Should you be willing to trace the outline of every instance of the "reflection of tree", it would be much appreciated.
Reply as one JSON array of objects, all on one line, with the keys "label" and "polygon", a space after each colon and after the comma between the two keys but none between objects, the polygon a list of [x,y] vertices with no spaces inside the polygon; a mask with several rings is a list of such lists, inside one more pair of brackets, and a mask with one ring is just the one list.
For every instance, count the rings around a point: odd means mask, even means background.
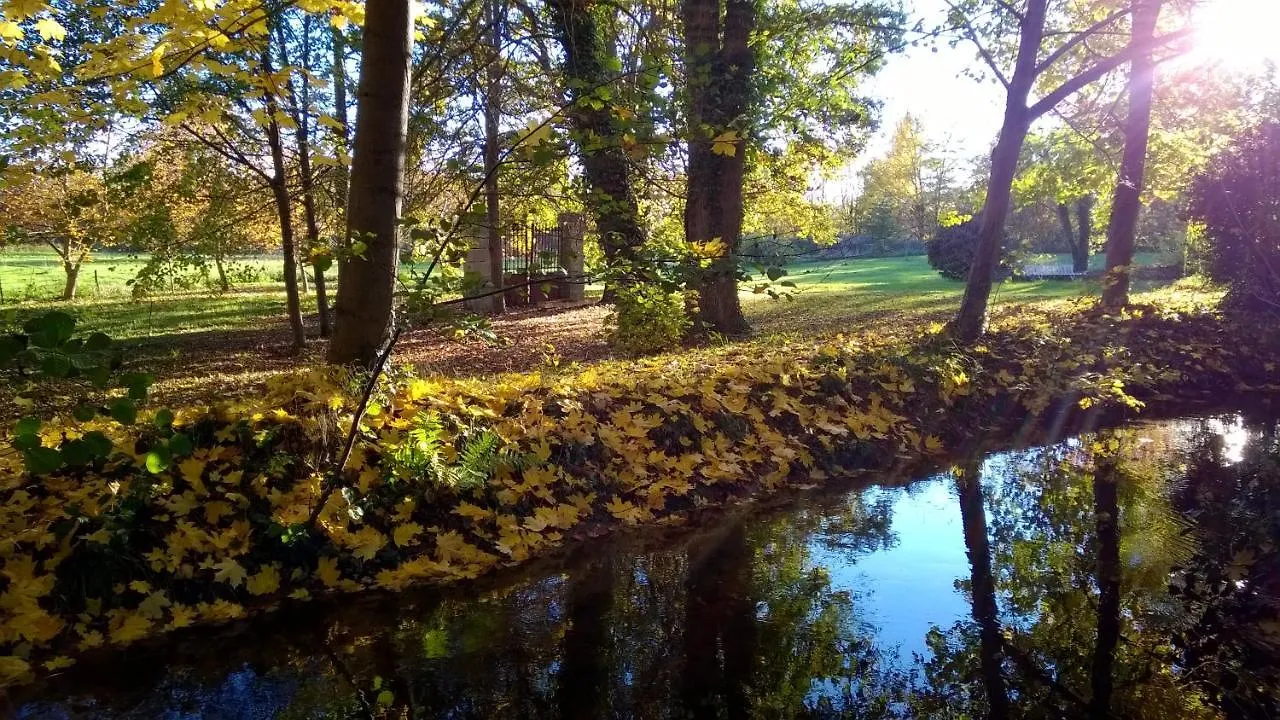
[{"label": "reflection of tree", "polygon": [[610,648],[608,618],[613,600],[615,573],[612,561],[607,557],[588,564],[581,571],[570,576],[566,604],[567,625],[563,642],[563,661],[558,674],[558,688],[556,698],[562,717],[573,719],[602,717],[608,701],[609,665],[608,655]]},{"label": "reflection of tree", "polygon": [[961,477],[958,492],[973,573],[969,585],[975,622],[932,633],[928,643],[935,656],[924,664],[930,685],[917,700],[917,708],[933,710],[963,706],[969,714],[997,716],[999,710],[981,703],[999,677],[992,672],[1003,668],[1013,702],[1008,711],[1015,717],[1178,718],[1214,717],[1194,679],[1204,670],[1169,651],[1168,634],[1188,619],[1169,600],[1165,585],[1171,571],[1195,552],[1179,536],[1188,523],[1174,515],[1168,500],[1172,489],[1183,486],[1169,457],[1172,439],[1158,429],[1101,433],[1053,448],[1012,454],[987,465],[988,500],[993,510],[989,526],[994,567],[994,596],[1001,599],[1004,612],[997,622],[1006,662],[990,663],[991,610],[982,565],[981,494]]},{"label": "reflection of tree", "polygon": [[987,716],[995,720],[1009,717],[1009,702],[1002,671],[1002,635],[999,622],[982,490],[979,464],[974,462],[957,476],[957,486],[965,546],[971,570],[970,590],[973,619],[978,625],[980,669],[988,709]]},{"label": "reflection of tree", "polygon": [[753,550],[748,543],[745,529],[740,522],[734,524],[706,546],[691,548],[686,584],[685,623],[684,627],[683,702],[692,717],[719,717],[721,707],[732,717],[745,717],[748,710],[748,695],[755,649],[755,607],[750,594],[750,586]]},{"label": "reflection of tree", "polygon": [[1114,658],[1121,631],[1121,581],[1118,491],[1119,478],[1116,471],[1115,457],[1105,456],[1098,459],[1093,482],[1094,511],[1097,543],[1096,580],[1099,590],[1095,648],[1091,671],[1092,696],[1090,702],[1090,714],[1094,719],[1109,718],[1113,686]]},{"label": "reflection of tree", "polygon": [[1224,452],[1222,435],[1204,428],[1192,437],[1187,478],[1173,498],[1175,507],[1193,521],[1198,542],[1194,556],[1175,572],[1169,584],[1187,617],[1172,637],[1183,664],[1196,669],[1193,676],[1230,718],[1280,717],[1280,547],[1280,447],[1274,419],[1248,432],[1240,461],[1231,465]]}]

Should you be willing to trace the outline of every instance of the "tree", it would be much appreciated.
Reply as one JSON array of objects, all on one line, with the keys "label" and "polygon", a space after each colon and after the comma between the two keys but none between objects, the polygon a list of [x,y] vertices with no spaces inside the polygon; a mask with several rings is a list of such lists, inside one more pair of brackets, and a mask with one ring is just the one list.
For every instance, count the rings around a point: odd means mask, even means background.
[{"label": "tree", "polygon": [[[955,15],[990,70],[1006,90],[1006,106],[1001,130],[991,157],[991,169],[987,184],[986,203],[975,258],[960,308],[950,327],[952,335],[962,343],[972,343],[985,331],[992,278],[1002,245],[1004,224],[1011,207],[1011,193],[1021,149],[1031,125],[1076,92],[1132,60],[1135,56],[1166,46],[1190,32],[1186,28],[1154,37],[1149,43],[1129,45],[1099,59],[1089,49],[1089,40],[1113,32],[1132,9],[1124,3],[1082,30],[1071,30],[1073,19],[1068,13],[1063,28],[1050,27],[1050,0],[1026,0],[1021,6],[994,0],[988,5],[994,19],[979,25],[971,14],[981,3],[975,0],[955,7]],[[982,39],[984,35],[996,41],[1016,27],[1017,47],[993,49]],[[998,57],[1012,57],[1012,68],[1008,73]],[[1047,84],[1034,103],[1030,101],[1033,90]]]},{"label": "tree", "polygon": [[688,140],[688,161],[684,220],[686,241],[716,246],[716,256],[698,288],[701,319],[712,330],[735,336],[749,331],[738,298],[738,271],[734,252],[741,234],[744,212],[743,199],[746,153],[744,140],[748,127],[755,57],[749,38],[756,21],[756,9],[752,0],[726,0],[722,10],[717,0],[683,0],[681,6],[686,77],[685,92]]},{"label": "tree", "polygon": [[555,34],[561,46],[564,59],[564,79],[569,91],[564,113],[571,128],[571,136],[580,156],[587,187],[587,202],[596,219],[600,241],[607,263],[633,263],[646,237],[640,221],[637,199],[633,189],[624,141],[627,126],[635,111],[616,102],[614,85],[620,64],[611,40],[606,38],[596,17],[600,7],[591,0],[552,0],[549,4]]},{"label": "tree", "polygon": [[899,122],[886,155],[871,161],[861,172],[862,190],[857,202],[857,211],[862,218],[874,217],[883,208],[888,208],[896,225],[913,241],[923,241],[933,236],[939,226],[939,218],[945,210],[954,209],[948,160],[925,140],[923,123],[909,113]]},{"label": "tree", "polygon": [[280,120],[281,110],[279,106],[275,89],[276,81],[273,76],[270,43],[263,45],[261,57],[261,68],[263,72],[263,99],[266,117],[265,122],[266,137],[270,154],[272,171],[268,178],[268,184],[275,200],[280,226],[284,266],[287,312],[292,334],[292,343],[295,350],[300,349],[305,345],[305,330],[302,319],[298,286],[298,267],[293,228],[292,198],[289,193]]},{"label": "tree", "polygon": [[412,40],[411,3],[406,0],[369,0],[366,4],[364,47],[358,91],[359,105],[356,126],[348,212],[348,237],[363,246],[363,253],[353,244],[341,258],[334,333],[326,357],[331,364],[371,364],[386,341],[394,319],[394,294],[398,265],[398,231],[403,190]]},{"label": "tree", "polygon": [[1101,301],[1105,307],[1118,308],[1128,304],[1129,270],[1132,263],[1141,202],[1151,124],[1151,111],[1155,69],[1152,47],[1163,0],[1134,0],[1130,46],[1147,48],[1132,58],[1128,89],[1129,105],[1124,148],[1107,234],[1107,272]]},{"label": "tree", "polygon": [[130,213],[129,199],[145,181],[146,168],[128,163],[126,167],[107,173],[86,169],[69,169],[41,172],[27,171],[11,172],[0,187],[0,208],[6,236],[20,242],[37,242],[49,246],[57,255],[66,277],[60,299],[71,300],[76,296],[78,280],[83,264],[91,259],[93,249],[117,245],[129,238],[134,223],[141,219],[143,212]]},{"label": "tree", "polygon": [[1239,137],[1230,147],[1213,158],[1208,168],[1193,182],[1189,212],[1192,219],[1202,225],[1208,246],[1210,277],[1229,284],[1228,302],[1238,307],[1263,311],[1280,312],[1280,118],[1273,117]]}]

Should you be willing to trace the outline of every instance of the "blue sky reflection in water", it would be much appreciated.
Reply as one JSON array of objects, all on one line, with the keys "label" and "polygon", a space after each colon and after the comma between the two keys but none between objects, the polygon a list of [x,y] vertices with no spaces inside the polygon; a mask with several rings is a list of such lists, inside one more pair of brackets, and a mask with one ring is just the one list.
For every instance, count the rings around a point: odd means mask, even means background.
[{"label": "blue sky reflection in water", "polygon": [[109,718],[532,717],[986,717],[994,697],[1010,717],[1083,717],[1101,709],[1115,717],[1245,718],[1278,716],[1280,665],[1280,432],[1272,419],[1163,422],[1090,435],[1050,447],[995,454],[914,483],[837,494],[807,493],[780,509],[733,517],[682,536],[642,534],[595,544],[564,568],[490,586],[345,600],[326,610],[298,609],[234,631],[196,633],[154,650],[129,650],[9,700],[18,718]]}]

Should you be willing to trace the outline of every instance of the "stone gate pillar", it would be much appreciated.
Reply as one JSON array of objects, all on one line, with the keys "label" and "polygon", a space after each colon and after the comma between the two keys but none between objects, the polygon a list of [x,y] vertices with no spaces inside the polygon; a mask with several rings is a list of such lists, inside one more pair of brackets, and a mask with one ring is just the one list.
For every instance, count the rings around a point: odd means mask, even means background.
[{"label": "stone gate pillar", "polygon": [[560,231],[559,263],[565,272],[561,296],[572,301],[582,301],[585,297],[585,279],[583,246],[585,231],[585,219],[580,213],[560,213],[557,218]]},{"label": "stone gate pillar", "polygon": [[[467,240],[469,248],[463,264],[464,276],[469,286],[464,297],[486,293],[495,289],[491,282],[491,264],[485,216],[478,213],[467,213],[459,217],[458,234]],[[488,296],[465,300],[464,305],[468,311],[480,313],[490,312],[494,304]]]}]

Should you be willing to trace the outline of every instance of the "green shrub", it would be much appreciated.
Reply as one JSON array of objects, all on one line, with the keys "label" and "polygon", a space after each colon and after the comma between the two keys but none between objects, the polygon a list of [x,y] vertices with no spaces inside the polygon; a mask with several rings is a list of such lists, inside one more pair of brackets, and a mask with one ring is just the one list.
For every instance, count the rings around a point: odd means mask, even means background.
[{"label": "green shrub", "polygon": [[[942,276],[950,279],[963,280],[967,278],[974,256],[981,224],[981,214],[958,224],[940,228],[933,238],[927,244],[927,256],[930,266],[936,269]],[[1008,277],[1011,273],[1011,256],[1007,246],[1002,252],[1000,261],[994,274],[996,278]]]},{"label": "green shrub", "polygon": [[611,326],[610,343],[616,350],[629,355],[650,354],[672,349],[679,345],[690,325],[683,296],[652,285],[645,284],[618,289],[614,312],[608,317]]}]

